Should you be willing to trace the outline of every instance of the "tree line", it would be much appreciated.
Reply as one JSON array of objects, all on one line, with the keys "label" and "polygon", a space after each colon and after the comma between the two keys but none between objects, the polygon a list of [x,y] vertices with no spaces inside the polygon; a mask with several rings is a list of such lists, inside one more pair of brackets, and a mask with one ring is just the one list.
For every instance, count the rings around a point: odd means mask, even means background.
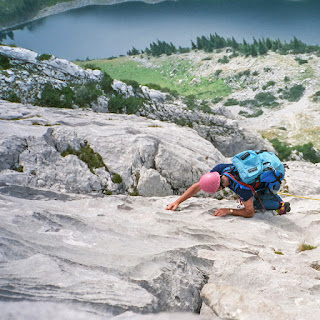
[{"label": "tree line", "polygon": [[126,53],[129,55],[136,55],[144,52],[149,55],[154,56],[159,56],[163,54],[170,55],[178,52],[183,53],[189,52],[191,50],[203,50],[209,53],[220,49],[231,48],[234,55],[242,54],[246,56],[252,56],[265,55],[270,50],[281,54],[285,54],[294,53],[292,54],[310,53],[314,52],[320,55],[320,47],[316,45],[307,45],[295,37],[290,42],[282,41],[279,39],[274,40],[269,38],[253,39],[252,43],[247,42],[244,38],[242,42],[235,41],[234,37],[230,38],[225,38],[216,34],[211,34],[207,37],[205,36],[197,37],[195,41],[191,41],[191,48],[183,48],[179,45],[178,49],[172,42],[168,43],[164,41],[159,41],[151,43],[146,49],[140,51],[133,47],[133,48]]}]

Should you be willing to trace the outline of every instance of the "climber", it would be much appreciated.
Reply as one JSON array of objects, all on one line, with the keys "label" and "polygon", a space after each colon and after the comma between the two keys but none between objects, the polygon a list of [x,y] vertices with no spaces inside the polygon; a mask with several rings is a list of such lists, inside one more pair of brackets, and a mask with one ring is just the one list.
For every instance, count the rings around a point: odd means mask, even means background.
[{"label": "climber", "polygon": [[290,202],[283,202],[281,198],[275,192],[279,190],[281,181],[277,182],[272,191],[268,186],[268,183],[260,182],[258,185],[255,183],[251,185],[242,183],[236,168],[231,164],[219,164],[213,168],[210,172],[203,175],[200,179],[200,181],[194,184],[182,194],[182,196],[172,203],[166,206],[166,210],[171,210],[175,211],[182,202],[193,196],[201,190],[212,194],[227,187],[239,196],[245,208],[238,209],[228,208],[220,208],[214,212],[214,216],[224,216],[228,215],[239,216],[249,218],[254,216],[256,210],[262,209],[267,210],[275,210],[279,216],[290,211]]}]

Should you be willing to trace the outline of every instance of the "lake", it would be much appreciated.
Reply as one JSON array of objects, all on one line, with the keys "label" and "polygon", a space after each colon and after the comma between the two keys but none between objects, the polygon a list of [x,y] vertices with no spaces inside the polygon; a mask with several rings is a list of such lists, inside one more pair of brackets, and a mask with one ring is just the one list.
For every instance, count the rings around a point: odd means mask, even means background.
[{"label": "lake", "polygon": [[152,5],[141,2],[130,2],[107,6],[92,6],[74,10],[44,18],[13,31],[13,39],[1,40],[5,44],[13,44],[42,53],[49,53],[59,57],[69,59],[104,58],[126,54],[133,46],[138,49],[145,49],[151,42],[159,40],[171,42],[177,46],[191,46],[191,40],[195,40],[197,36],[208,35],[215,32],[224,37],[233,37],[238,41],[245,39],[250,42],[254,38],[269,37],[273,39],[290,40],[295,36],[308,44],[320,44],[320,0],[181,0],[179,1],[167,1]]}]

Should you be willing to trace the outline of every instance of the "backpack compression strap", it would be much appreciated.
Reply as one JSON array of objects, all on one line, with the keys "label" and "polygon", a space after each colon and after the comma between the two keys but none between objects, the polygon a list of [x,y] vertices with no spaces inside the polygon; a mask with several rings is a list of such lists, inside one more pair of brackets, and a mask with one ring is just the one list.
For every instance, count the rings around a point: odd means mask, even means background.
[{"label": "backpack compression strap", "polygon": [[226,176],[235,182],[241,185],[246,187],[252,191],[253,196],[254,196],[258,199],[260,203],[262,208],[263,208],[263,212],[267,211],[266,210],[262,203],[258,194],[253,186],[249,184],[247,184],[243,182],[236,179],[231,173],[227,172],[223,172],[222,174]]}]

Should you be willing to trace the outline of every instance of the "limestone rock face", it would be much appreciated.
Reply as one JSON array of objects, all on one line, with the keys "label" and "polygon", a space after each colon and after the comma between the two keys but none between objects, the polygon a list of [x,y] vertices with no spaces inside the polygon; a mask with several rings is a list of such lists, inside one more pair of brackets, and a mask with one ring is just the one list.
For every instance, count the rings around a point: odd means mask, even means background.
[{"label": "limestone rock face", "polygon": [[[2,317],[24,319],[124,319],[128,320],[211,319],[304,319],[319,320],[319,286],[320,254],[319,245],[320,201],[284,195],[283,200],[291,203],[291,213],[278,217],[271,212],[257,212],[252,219],[231,216],[216,217],[212,214],[219,208],[236,208],[239,204],[232,200],[195,197],[181,204],[176,212],[165,211],[166,205],[176,200],[177,196],[216,164],[228,161],[213,145],[191,128],[131,115],[119,115],[94,112],[90,110],[70,110],[29,106],[0,101],[0,153],[1,159],[0,182],[0,305]],[[289,162],[284,186],[288,194],[317,198],[320,191],[320,166],[303,162]],[[83,149],[89,147],[104,160],[98,169],[84,161]],[[300,251],[304,243],[310,250]],[[138,193],[145,197],[132,197]]]},{"label": "limestone rock face", "polygon": [[[40,319],[44,314],[52,319],[124,319],[128,320],[147,319],[153,320],[190,319],[308,319],[319,320],[319,269],[320,261],[319,240],[320,203],[315,201],[311,204],[305,199],[291,200],[292,212],[283,216],[273,216],[272,212],[258,213],[251,219],[236,217],[215,217],[211,214],[220,207],[237,207],[235,201],[198,198],[192,198],[180,205],[180,211],[169,212],[164,209],[166,204],[172,202],[177,197],[132,197],[123,195],[99,197],[88,195],[68,194],[2,183],[0,187],[1,267],[1,311],[5,320],[11,314],[25,318]],[[301,252],[297,249],[303,243],[313,245],[315,249]],[[9,302],[14,298],[19,298],[19,302]],[[200,311],[201,316],[190,313]]]},{"label": "limestone rock face", "polygon": [[[1,181],[55,190],[79,193],[131,193],[149,196],[162,196],[180,193],[199,180],[202,174],[210,170],[215,164],[225,161],[221,153],[207,141],[198,136],[194,130],[183,128],[176,125],[149,120],[135,116],[100,114],[89,111],[63,110],[46,108],[28,107],[18,104],[1,102],[1,154],[3,155],[1,165],[2,170],[8,169],[0,175]],[[87,162],[82,161],[81,155],[76,156],[86,144],[90,145],[94,152],[100,154],[106,167],[90,169]],[[19,166],[24,170],[18,174],[12,171]],[[61,155],[65,150],[74,150],[73,154]],[[17,120],[10,120],[14,114]]]},{"label": "limestone rock face", "polygon": [[39,60],[40,55],[33,51],[18,47],[0,46],[0,54],[1,54],[9,58],[12,66],[9,70],[3,70],[0,74],[0,97],[4,98],[14,93],[25,103],[36,103],[36,101],[45,84],[49,83],[58,88],[62,88],[68,80],[75,83],[85,83],[89,81],[98,81],[101,77],[101,71],[88,69],[84,70],[80,67],[64,59],[60,59],[52,56],[46,60]]},{"label": "limestone rock face", "polygon": [[7,138],[2,140],[0,146],[0,156],[1,160],[0,165],[0,170],[10,169],[14,169],[18,167],[19,165],[19,155],[27,148],[27,144],[26,139],[15,136],[11,136],[13,137]]}]

